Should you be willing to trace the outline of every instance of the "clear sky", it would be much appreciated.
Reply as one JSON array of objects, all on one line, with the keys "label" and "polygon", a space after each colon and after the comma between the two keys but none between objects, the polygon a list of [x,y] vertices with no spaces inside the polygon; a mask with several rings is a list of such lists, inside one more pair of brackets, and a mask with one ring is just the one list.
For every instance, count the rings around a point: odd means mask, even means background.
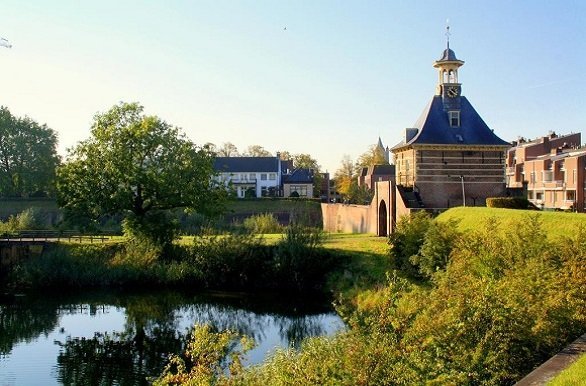
[{"label": "clear sky", "polygon": [[27,115],[59,132],[60,152],[88,137],[93,115],[121,101],[139,101],[148,113],[157,115],[183,129],[196,144],[233,142],[241,151],[249,145],[260,145],[272,152],[279,150],[311,154],[326,169],[334,173],[345,153],[355,159],[380,137],[390,147],[399,141],[405,127],[412,126],[434,93],[437,77],[433,64],[445,47],[445,25],[448,18],[451,30],[450,46],[466,64],[458,72],[463,92],[494,132],[506,140],[544,135],[551,129],[559,133],[582,132],[586,125],[586,1],[339,1],[301,0],[235,1],[157,1],[3,0],[0,6],[0,35],[14,44],[12,49],[0,48],[0,104],[8,107],[14,115]]}]

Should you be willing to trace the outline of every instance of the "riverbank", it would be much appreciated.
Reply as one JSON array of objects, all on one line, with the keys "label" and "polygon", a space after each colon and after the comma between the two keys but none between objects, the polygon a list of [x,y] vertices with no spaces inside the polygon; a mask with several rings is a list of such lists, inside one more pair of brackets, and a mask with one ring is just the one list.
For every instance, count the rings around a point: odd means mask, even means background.
[{"label": "riverbank", "polygon": [[286,292],[324,292],[328,274],[342,266],[345,257],[323,247],[322,232],[313,228],[289,227],[285,234],[267,242],[261,237],[248,234],[234,234],[218,236],[195,237],[175,244],[163,250],[147,243],[132,242],[100,244],[52,243],[46,245],[41,255],[22,260],[13,266],[5,281],[7,288],[13,291],[47,288],[111,288],[122,287],[139,288],[144,287],[193,288],[238,291],[255,291],[274,290]]}]

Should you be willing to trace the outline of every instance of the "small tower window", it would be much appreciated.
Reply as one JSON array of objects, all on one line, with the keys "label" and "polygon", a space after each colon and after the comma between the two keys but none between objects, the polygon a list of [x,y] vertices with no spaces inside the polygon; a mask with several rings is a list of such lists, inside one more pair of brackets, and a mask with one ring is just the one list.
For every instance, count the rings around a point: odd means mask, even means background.
[{"label": "small tower window", "polygon": [[456,83],[456,81],[455,74],[453,70],[450,70],[449,73],[448,78],[448,82],[451,83]]},{"label": "small tower window", "polygon": [[460,111],[449,111],[448,113],[449,117],[450,127],[460,127]]}]

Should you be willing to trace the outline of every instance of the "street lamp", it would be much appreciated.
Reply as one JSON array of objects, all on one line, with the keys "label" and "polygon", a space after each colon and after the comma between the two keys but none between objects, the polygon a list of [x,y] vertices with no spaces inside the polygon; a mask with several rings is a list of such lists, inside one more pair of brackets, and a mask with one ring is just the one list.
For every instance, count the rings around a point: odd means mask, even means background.
[{"label": "street lamp", "polygon": [[466,207],[465,189],[464,182],[464,176],[462,175],[460,175],[462,191],[463,202],[463,206]]}]

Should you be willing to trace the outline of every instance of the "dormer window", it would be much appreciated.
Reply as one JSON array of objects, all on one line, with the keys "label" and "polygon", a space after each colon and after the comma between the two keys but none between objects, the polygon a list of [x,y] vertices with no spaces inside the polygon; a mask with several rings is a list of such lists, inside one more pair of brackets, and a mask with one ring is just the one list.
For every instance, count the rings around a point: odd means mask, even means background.
[{"label": "dormer window", "polygon": [[460,127],[460,111],[450,111],[448,112],[450,127]]}]

